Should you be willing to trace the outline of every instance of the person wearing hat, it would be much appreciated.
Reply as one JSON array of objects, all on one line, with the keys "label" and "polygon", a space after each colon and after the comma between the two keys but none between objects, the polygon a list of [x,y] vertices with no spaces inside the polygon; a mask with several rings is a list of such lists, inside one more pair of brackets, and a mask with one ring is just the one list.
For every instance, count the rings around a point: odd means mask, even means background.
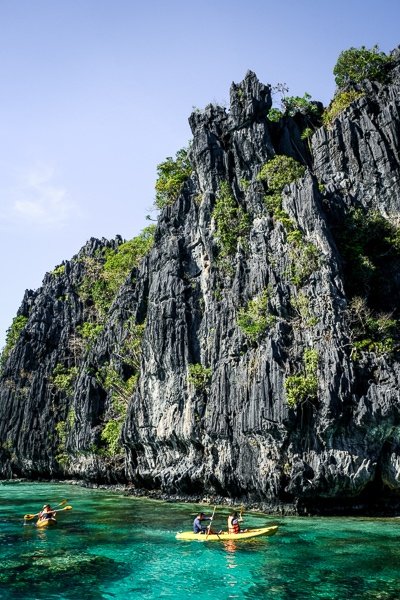
[{"label": "person wearing hat", "polygon": [[55,516],[56,512],[52,510],[50,505],[46,503],[43,507],[43,509],[39,514],[39,520],[47,520],[51,519],[55,520]]},{"label": "person wearing hat", "polygon": [[205,534],[208,528],[202,525],[202,521],[203,521],[207,520],[212,521],[212,517],[207,517],[204,512],[199,512],[193,522],[193,532],[196,534]]}]

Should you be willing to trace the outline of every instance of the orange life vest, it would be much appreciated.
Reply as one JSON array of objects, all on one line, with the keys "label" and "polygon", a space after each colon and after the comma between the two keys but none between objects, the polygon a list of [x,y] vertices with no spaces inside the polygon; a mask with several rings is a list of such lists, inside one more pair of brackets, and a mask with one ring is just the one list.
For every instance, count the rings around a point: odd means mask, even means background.
[{"label": "orange life vest", "polygon": [[[240,532],[240,526],[237,520],[238,519],[235,519],[231,516],[229,516],[228,519],[228,533],[232,534],[236,534]],[[234,519],[236,521],[237,522],[233,523]]]}]

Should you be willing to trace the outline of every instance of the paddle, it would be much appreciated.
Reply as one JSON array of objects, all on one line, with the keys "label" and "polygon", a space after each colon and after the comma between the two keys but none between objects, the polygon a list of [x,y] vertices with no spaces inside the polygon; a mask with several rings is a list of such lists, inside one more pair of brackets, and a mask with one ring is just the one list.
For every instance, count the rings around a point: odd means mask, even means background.
[{"label": "paddle", "polygon": [[243,521],[243,517],[242,517],[244,510],[244,506],[242,503],[240,510],[240,521]]},{"label": "paddle", "polygon": [[[24,515],[24,519],[26,520],[30,520],[38,516],[39,516],[40,513],[35,513],[37,514],[28,514]],[[52,511],[55,513],[61,512],[66,510],[70,510],[72,509],[72,505],[68,505],[63,508],[58,510]]]},{"label": "paddle", "polygon": [[207,540],[210,533],[211,528],[211,524],[213,520],[216,509],[216,505],[215,504],[214,508],[208,529],[206,536],[206,540]]},{"label": "paddle", "polygon": [[[29,520],[39,515],[41,511],[35,514],[29,514],[24,516],[24,520],[25,519]],[[62,501],[55,505],[56,506],[62,506],[66,504],[67,504],[68,500],[67,499],[63,499]]]},{"label": "paddle", "polygon": [[[243,522],[243,516],[242,516],[244,511],[244,507],[243,503],[242,503],[240,511],[239,522]],[[247,528],[246,529],[240,530],[244,532],[248,531],[248,529]]]}]

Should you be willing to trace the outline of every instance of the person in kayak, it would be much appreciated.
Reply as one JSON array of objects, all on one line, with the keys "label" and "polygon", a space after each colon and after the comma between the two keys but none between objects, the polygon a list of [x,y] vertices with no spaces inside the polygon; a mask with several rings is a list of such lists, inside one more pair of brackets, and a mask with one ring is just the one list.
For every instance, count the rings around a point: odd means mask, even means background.
[{"label": "person in kayak", "polygon": [[[205,534],[208,529],[209,528],[202,525],[202,521],[209,520],[210,522],[212,521],[212,517],[206,517],[205,513],[201,512],[199,512],[193,522],[193,532],[196,534]],[[210,528],[210,532],[211,534],[211,530]]]},{"label": "person in kayak", "polygon": [[55,520],[56,511],[53,510],[49,504],[47,504],[43,506],[43,510],[39,513],[38,518],[40,520]]},{"label": "person in kayak", "polygon": [[[240,528],[240,523],[243,520],[241,516],[235,511],[229,515],[228,520],[228,533],[231,534],[236,534],[240,533],[241,529]],[[243,530],[246,531],[248,530]]]}]

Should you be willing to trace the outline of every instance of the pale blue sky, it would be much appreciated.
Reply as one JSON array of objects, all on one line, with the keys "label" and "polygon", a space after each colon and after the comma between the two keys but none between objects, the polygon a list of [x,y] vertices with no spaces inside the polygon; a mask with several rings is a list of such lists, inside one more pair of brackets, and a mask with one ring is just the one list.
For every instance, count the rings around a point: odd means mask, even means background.
[{"label": "pale blue sky", "polygon": [[45,273],[74,255],[91,236],[111,238],[118,234],[129,240],[147,224],[145,217],[153,202],[156,165],[188,142],[191,135],[187,120],[193,107],[203,108],[209,102],[228,103],[230,83],[240,81],[249,68],[265,83],[286,82],[294,96],[306,92],[328,104],[334,92],[332,69],[341,50],[354,46],[379,44],[386,53],[399,44],[400,3],[396,0],[307,0],[296,1],[242,0],[165,1],[103,0],[0,0],[0,69],[2,86],[0,120],[0,226],[1,262],[0,347],[4,345],[5,332],[16,313],[26,288],[38,289]]}]

